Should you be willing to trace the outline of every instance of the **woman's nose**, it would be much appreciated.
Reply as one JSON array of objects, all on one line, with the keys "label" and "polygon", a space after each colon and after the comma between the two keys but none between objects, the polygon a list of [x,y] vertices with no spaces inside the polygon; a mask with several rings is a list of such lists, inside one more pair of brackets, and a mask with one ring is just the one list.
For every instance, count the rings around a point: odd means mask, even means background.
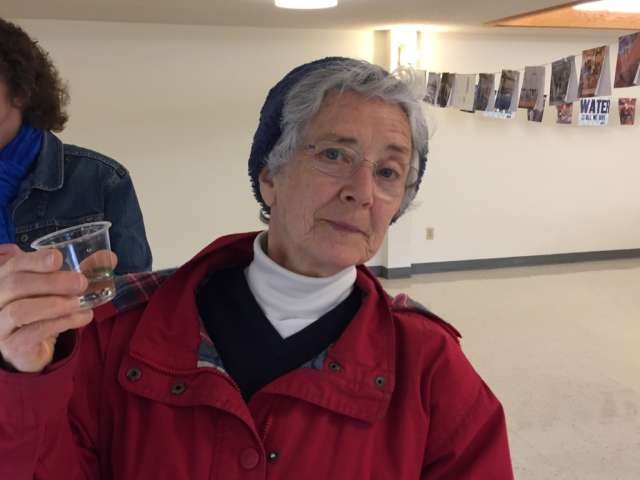
[{"label": "woman's nose", "polygon": [[375,183],[372,165],[368,162],[362,162],[356,170],[345,182],[341,192],[341,197],[344,201],[357,203],[358,205],[367,206],[372,204],[375,191]]}]

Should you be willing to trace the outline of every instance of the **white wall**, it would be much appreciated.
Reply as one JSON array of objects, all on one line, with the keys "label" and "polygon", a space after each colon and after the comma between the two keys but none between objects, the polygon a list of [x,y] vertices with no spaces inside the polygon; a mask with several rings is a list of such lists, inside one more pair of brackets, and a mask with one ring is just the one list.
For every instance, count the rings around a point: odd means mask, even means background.
[{"label": "white wall", "polygon": [[61,137],[66,141],[96,149],[124,163],[131,171],[141,204],[154,257],[154,268],[181,264],[218,235],[264,228],[258,220],[258,208],[251,192],[247,170],[247,160],[260,109],[268,91],[285,73],[299,64],[328,55],[343,55],[372,60],[373,37],[372,32],[177,26],[58,21],[20,20],[20,24],[48,50],[71,87],[71,120]]},{"label": "white wall", "polygon": [[[591,251],[640,248],[640,143],[639,126],[619,126],[617,96],[640,96],[640,87],[628,89],[615,89],[609,127],[603,128],[555,125],[555,107],[547,108],[542,125],[527,122],[525,112],[520,110],[515,121],[494,120],[449,109],[430,108],[433,131],[427,174],[419,196],[420,204],[413,213],[413,263]],[[591,47],[615,43],[612,53],[613,70],[617,53],[617,35],[609,32],[587,35],[570,32],[562,36],[534,31],[529,36],[495,35],[432,34],[427,37],[430,53],[423,58],[427,70],[465,73],[496,72],[503,68],[521,69],[526,65],[544,64]],[[435,240],[425,241],[426,226],[435,226]]]},{"label": "white wall", "polygon": [[[112,155],[130,168],[138,191],[157,268],[180,264],[212,239],[226,233],[261,228],[246,172],[246,161],[261,105],[269,88],[291,68],[306,61],[334,54],[373,59],[373,32],[175,26],[55,21],[19,21],[51,54],[72,87],[71,121],[62,138]],[[604,129],[555,126],[553,109],[547,109],[542,126],[519,119],[509,122],[491,120],[453,110],[431,109],[432,136],[427,174],[418,197],[419,205],[394,227],[400,230],[386,241],[387,247],[370,263],[398,267],[411,263],[632,248],[640,248],[640,168],[638,127],[617,126],[617,109],[613,109],[610,126]],[[607,32],[586,36],[572,32],[562,35],[534,31],[530,36],[496,35],[430,34],[425,37],[431,45],[422,65],[431,70],[473,73],[543,63],[605,43],[614,43],[617,35]],[[640,88],[613,91],[615,96],[640,96]],[[425,227],[435,227],[435,240],[425,241]]]}]

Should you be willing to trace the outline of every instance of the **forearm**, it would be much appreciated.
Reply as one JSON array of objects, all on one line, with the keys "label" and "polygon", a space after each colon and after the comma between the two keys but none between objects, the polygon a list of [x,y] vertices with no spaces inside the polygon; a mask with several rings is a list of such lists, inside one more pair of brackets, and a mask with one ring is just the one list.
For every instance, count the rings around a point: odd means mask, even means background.
[{"label": "forearm", "polygon": [[51,365],[40,374],[21,373],[4,370],[0,371],[0,478],[16,480],[37,478],[42,479],[97,479],[98,475],[91,455],[87,455],[72,430],[68,415],[69,405],[74,386],[73,380],[76,363],[75,355],[71,355]]}]

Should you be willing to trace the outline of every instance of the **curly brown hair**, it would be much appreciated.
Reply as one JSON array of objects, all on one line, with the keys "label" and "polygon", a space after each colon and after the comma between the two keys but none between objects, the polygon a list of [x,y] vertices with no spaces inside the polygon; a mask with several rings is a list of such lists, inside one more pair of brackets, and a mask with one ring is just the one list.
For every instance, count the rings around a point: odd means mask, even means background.
[{"label": "curly brown hair", "polygon": [[67,86],[61,79],[48,54],[17,25],[0,18],[0,80],[6,84],[10,96],[17,101],[23,116],[23,121],[36,128],[54,131],[62,131],[68,119],[65,108],[69,100],[69,96]]}]

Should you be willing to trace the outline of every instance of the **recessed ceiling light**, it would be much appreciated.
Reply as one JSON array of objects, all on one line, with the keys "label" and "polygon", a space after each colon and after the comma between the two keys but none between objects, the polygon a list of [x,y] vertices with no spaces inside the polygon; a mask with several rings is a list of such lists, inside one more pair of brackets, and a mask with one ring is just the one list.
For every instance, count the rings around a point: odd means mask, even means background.
[{"label": "recessed ceiling light", "polygon": [[590,11],[606,11],[620,13],[640,13],[640,2],[637,0],[601,0],[575,5],[573,8],[577,10]]},{"label": "recessed ceiling light", "polygon": [[276,7],[291,9],[318,9],[331,8],[337,6],[339,0],[275,0]]}]

